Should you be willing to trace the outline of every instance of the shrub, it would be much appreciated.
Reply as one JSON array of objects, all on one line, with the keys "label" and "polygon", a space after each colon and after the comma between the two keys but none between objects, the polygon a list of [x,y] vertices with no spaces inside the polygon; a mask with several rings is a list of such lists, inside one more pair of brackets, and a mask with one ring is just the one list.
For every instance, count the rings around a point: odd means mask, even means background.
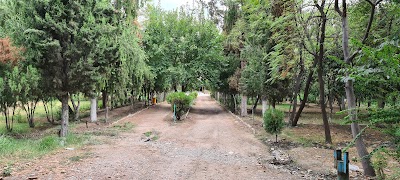
[{"label": "shrub", "polygon": [[264,128],[266,131],[267,132],[271,134],[275,134],[276,138],[276,143],[278,134],[280,134],[284,126],[284,113],[281,111],[274,109],[270,109],[266,111],[263,118],[264,120]]},{"label": "shrub", "polygon": [[181,117],[189,108],[194,99],[194,96],[188,95],[182,92],[176,92],[169,94],[167,97],[167,102],[170,104],[173,112],[174,103],[176,106],[176,116],[177,120],[180,120]]},{"label": "shrub", "polygon": [[198,93],[196,92],[192,92],[188,95],[194,99],[196,99],[198,95]]}]

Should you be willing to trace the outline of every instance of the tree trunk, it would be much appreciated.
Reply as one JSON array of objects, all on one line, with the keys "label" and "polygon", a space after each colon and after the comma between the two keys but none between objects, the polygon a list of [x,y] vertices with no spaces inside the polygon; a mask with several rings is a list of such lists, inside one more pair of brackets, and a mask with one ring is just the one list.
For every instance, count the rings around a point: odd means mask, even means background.
[{"label": "tree trunk", "polygon": [[379,100],[378,98],[377,105],[378,103],[378,108],[383,109],[385,106],[385,102],[381,97]]},{"label": "tree trunk", "polygon": [[276,99],[274,98],[272,98],[271,104],[273,109],[276,109]]},{"label": "tree trunk", "polygon": [[181,87],[182,92],[186,92],[186,87],[187,86],[183,85]]},{"label": "tree trunk", "polygon": [[262,100],[262,114],[264,118],[264,115],[266,111],[268,108],[268,103],[267,98],[263,97]]},{"label": "tree trunk", "polygon": [[332,93],[331,92],[328,96],[329,107],[330,111],[330,117],[329,117],[331,121],[333,114],[333,101],[334,101]]},{"label": "tree trunk", "polygon": [[246,95],[242,95],[241,100],[241,106],[240,110],[241,108],[241,114],[239,114],[243,117],[248,116],[247,109],[247,97]]},{"label": "tree trunk", "polygon": [[70,98],[71,100],[71,104],[72,102],[73,107],[74,121],[78,121],[79,120],[80,112],[80,103],[79,94],[78,97],[78,101],[76,104],[73,98],[73,94]]},{"label": "tree trunk", "polygon": [[[360,128],[357,122],[357,111],[355,110],[356,106],[355,100],[354,87],[352,79],[346,73],[346,79],[345,86],[346,96],[348,104],[348,108],[349,118],[352,122],[351,127],[353,138],[356,138],[356,142],[355,142],[357,150],[359,156],[362,160],[361,161],[363,168],[365,176],[375,177],[376,175],[374,170],[371,164],[370,158],[367,158],[369,154],[363,141],[361,136],[359,136],[360,132]],[[340,12],[338,0],[335,0],[335,9],[342,18],[342,28],[343,40],[342,38],[343,48],[344,60],[350,67],[352,61],[349,54],[349,31],[347,13],[347,5],[345,0],[342,1],[343,10]],[[375,12],[372,12],[372,16],[373,14]]]},{"label": "tree trunk", "polygon": [[257,97],[252,109],[254,110],[252,111],[255,111],[257,107],[258,103],[260,99],[260,96],[257,96]]},{"label": "tree trunk", "polygon": [[313,69],[316,65],[316,64],[315,60],[311,69],[310,67],[310,71],[307,78],[306,85],[304,91],[303,100],[301,102],[299,109],[296,114],[291,125],[292,127],[297,126],[298,122],[298,121],[303,110],[305,106],[307,101],[308,101],[309,92],[311,85],[311,83],[313,79],[313,73],[314,73]]},{"label": "tree trunk", "polygon": [[106,105],[108,102],[107,103],[108,99],[108,94],[106,90],[103,90],[102,93],[102,108],[105,109],[106,107]]},{"label": "tree trunk", "polygon": [[110,107],[106,106],[105,111],[105,122],[107,123],[108,122],[109,114],[109,108]]},{"label": "tree trunk", "polygon": [[318,73],[319,91],[320,97],[320,106],[321,108],[324,127],[325,133],[325,142],[330,144],[333,142],[332,141],[329,124],[326,110],[325,97],[325,89],[323,75],[323,62],[325,49],[324,48],[325,36],[326,24],[327,18],[324,12],[324,3],[321,4],[323,5],[319,7],[319,9],[321,16],[322,23],[321,24],[321,36],[319,39],[319,50],[318,55],[314,58],[317,58],[318,63],[318,67],[317,71]]},{"label": "tree trunk", "polygon": [[319,96],[320,101],[319,101],[322,114],[323,121],[325,133],[325,142],[331,144],[332,142],[332,141],[329,124],[326,110],[325,97],[324,87],[323,72],[322,67],[323,69],[322,62],[322,57],[320,57],[319,62],[318,72],[319,90],[320,98]]},{"label": "tree trunk", "polygon": [[289,124],[293,124],[293,121],[296,113],[297,107],[297,95],[299,94],[301,86],[301,80],[303,76],[304,72],[304,63],[302,55],[302,49],[300,46],[300,71],[298,75],[297,75],[295,79],[295,84],[292,99],[292,112],[289,119]]},{"label": "tree trunk", "polygon": [[358,136],[360,133],[360,129],[359,124],[355,122],[357,119],[357,115],[355,97],[353,85],[353,81],[349,80],[346,83],[346,87],[345,87],[348,104],[348,108],[350,120],[354,122],[351,125],[352,135],[354,136],[352,137],[356,139],[355,143],[359,157],[363,160],[361,160],[363,166],[364,172],[365,175],[370,176],[375,176],[375,172],[371,164],[370,158],[368,158],[369,153],[368,152],[363,140],[362,136]]},{"label": "tree trunk", "polygon": [[[234,106],[234,109],[233,111],[236,115],[237,111],[237,106],[236,95],[234,94],[232,94]],[[229,106],[229,105],[228,104],[228,106]]]},{"label": "tree trunk", "polygon": [[59,134],[60,137],[66,137],[68,133],[69,117],[69,106],[68,104],[69,96],[68,94],[61,96],[62,106],[62,111],[61,124],[61,128]]},{"label": "tree trunk", "polygon": [[341,106],[340,104],[341,110],[345,110],[346,108],[346,104],[345,97],[342,96],[341,99]]},{"label": "tree trunk", "polygon": [[97,122],[97,99],[94,95],[92,98],[91,96],[91,103],[90,114],[90,118],[91,122]]}]

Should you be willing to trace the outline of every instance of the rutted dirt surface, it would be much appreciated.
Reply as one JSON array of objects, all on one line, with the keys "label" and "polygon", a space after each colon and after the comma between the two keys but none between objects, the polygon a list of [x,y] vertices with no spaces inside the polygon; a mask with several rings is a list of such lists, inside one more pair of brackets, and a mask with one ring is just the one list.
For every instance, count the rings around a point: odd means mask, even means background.
[{"label": "rutted dirt surface", "polygon": [[[244,126],[222,108],[208,95],[200,95],[187,118],[182,122],[174,124],[171,120],[170,105],[163,103],[145,110],[137,114],[117,122],[121,125],[128,122],[135,124],[133,129],[115,137],[105,136],[101,137],[106,143],[81,148],[74,150],[65,150],[25,165],[19,172],[15,172],[10,179],[27,179],[32,176],[41,179],[286,179],[301,179],[282,170],[259,164],[260,160],[269,157],[268,147],[264,145]],[[147,132],[156,133],[158,139],[148,141],[143,134]],[[72,157],[81,157],[75,162]]]}]

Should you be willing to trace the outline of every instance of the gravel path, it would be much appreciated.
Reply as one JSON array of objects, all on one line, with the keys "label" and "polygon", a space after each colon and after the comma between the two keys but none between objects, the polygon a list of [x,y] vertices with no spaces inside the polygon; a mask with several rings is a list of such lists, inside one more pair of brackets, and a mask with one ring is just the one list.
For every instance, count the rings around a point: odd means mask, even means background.
[{"label": "gravel path", "polygon": [[[259,160],[269,155],[267,147],[254,137],[250,130],[225,111],[208,95],[200,94],[187,119],[175,124],[171,122],[170,106],[163,103],[143,111],[118,123],[130,122],[136,125],[131,132],[122,133],[117,137],[103,137],[108,139],[109,143],[95,145],[72,152],[66,150],[57,154],[47,156],[30,166],[35,166],[14,175],[9,179],[26,179],[30,177],[37,177],[41,179],[143,179],[286,179],[301,179],[278,169],[270,169],[259,164]],[[143,134],[147,132],[152,132],[157,135],[157,140],[146,141],[147,139]],[[86,155],[88,157],[75,162],[67,161],[78,154],[82,156]]]}]

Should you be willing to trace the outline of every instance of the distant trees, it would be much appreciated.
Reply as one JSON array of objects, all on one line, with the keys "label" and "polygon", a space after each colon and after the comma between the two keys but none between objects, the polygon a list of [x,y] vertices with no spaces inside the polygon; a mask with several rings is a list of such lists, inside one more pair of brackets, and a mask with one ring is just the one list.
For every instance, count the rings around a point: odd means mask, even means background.
[{"label": "distant trees", "polygon": [[162,92],[171,88],[176,92],[179,86],[182,91],[198,89],[211,83],[217,84],[220,70],[222,66],[222,40],[216,27],[208,20],[201,16],[197,20],[188,10],[182,9],[166,12],[157,7],[150,6],[148,9],[147,20],[145,24],[145,32],[143,40],[145,50],[148,56],[148,62],[154,75],[154,88],[149,89],[152,91]]}]

